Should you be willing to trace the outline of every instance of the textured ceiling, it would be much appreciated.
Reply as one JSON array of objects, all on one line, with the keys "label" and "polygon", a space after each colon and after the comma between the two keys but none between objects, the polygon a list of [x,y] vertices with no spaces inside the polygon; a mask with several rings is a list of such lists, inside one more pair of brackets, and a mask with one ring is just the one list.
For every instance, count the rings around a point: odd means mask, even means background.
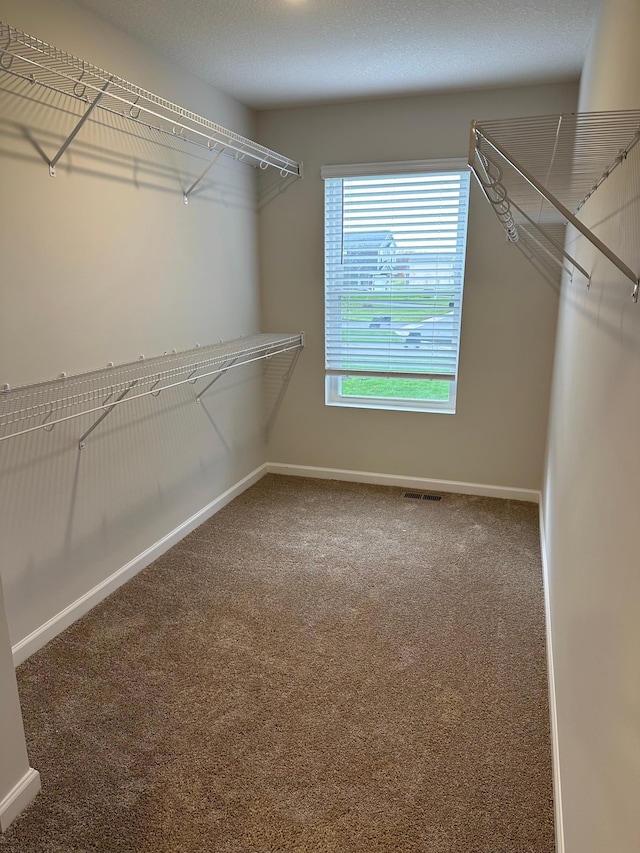
[{"label": "textured ceiling", "polygon": [[83,4],[220,89],[257,108],[322,101],[573,79],[580,73],[599,0],[79,0]]}]

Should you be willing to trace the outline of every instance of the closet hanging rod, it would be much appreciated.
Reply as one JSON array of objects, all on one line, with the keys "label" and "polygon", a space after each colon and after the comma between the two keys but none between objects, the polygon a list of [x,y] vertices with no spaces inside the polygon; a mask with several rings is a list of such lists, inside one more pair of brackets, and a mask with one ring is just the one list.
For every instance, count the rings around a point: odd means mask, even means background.
[{"label": "closet hanging rod", "polygon": [[[478,158],[480,165],[471,164],[471,168],[485,197],[492,206],[507,235],[510,242],[518,246],[524,241],[531,250],[530,242],[533,241],[536,249],[548,257],[564,270],[568,272],[564,264],[564,260],[568,261],[585,276],[590,283],[590,275],[565,249],[563,239],[557,240],[551,235],[547,233],[547,229],[537,222],[510,197],[500,178],[491,174],[491,167],[497,165],[485,155],[479,151]],[[520,226],[516,225],[513,210],[521,217]],[[522,226],[531,226],[526,232]]]},{"label": "closet hanging rod", "polygon": [[[123,403],[149,396],[157,397],[161,392],[186,384],[196,384],[198,380],[221,375],[232,369],[301,349],[304,345],[304,334],[275,334],[263,333],[227,342],[137,361],[49,381],[0,390],[0,441],[40,430],[50,431],[57,424],[86,415],[100,413],[100,417],[83,435],[79,445],[115,407]],[[197,402],[210,385],[195,397]],[[37,419],[39,423],[20,426]]]},{"label": "closet hanging rod", "polygon": [[302,164],[146,90],[118,76],[6,24],[0,21],[0,71],[72,98],[89,108],[94,100],[100,95],[96,109],[165,133],[169,133],[183,141],[207,148],[213,152],[221,151],[261,169],[274,168],[283,176],[302,177]]}]

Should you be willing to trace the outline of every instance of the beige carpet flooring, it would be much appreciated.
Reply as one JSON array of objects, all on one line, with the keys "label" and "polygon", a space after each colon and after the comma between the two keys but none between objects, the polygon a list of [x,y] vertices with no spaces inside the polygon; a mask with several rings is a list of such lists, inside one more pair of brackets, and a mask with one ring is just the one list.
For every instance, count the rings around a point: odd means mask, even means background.
[{"label": "beige carpet flooring", "polygon": [[97,851],[152,853],[548,853],[554,848],[542,585],[535,505],[451,494],[439,502],[405,499],[401,489],[267,476],[20,667],[19,682],[32,765],[42,773],[43,792],[0,840],[0,853],[87,853]]}]

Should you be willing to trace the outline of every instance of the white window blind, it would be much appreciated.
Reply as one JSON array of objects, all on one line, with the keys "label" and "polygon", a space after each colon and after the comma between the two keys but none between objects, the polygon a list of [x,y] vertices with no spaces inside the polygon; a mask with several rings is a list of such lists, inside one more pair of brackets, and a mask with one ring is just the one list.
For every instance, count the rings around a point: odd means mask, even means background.
[{"label": "white window blind", "polygon": [[372,164],[368,166],[325,167],[321,172],[325,182],[325,364],[327,375],[419,377],[455,380],[457,374],[464,272],[469,185],[469,171],[461,161],[432,164]]}]

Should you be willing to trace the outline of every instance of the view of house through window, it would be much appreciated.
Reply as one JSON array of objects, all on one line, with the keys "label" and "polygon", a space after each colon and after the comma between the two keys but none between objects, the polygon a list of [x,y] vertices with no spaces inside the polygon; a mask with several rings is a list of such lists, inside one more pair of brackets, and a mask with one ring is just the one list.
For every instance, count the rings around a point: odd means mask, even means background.
[{"label": "view of house through window", "polygon": [[462,160],[430,163],[405,163],[326,167],[321,171],[325,182],[325,359],[327,404],[449,412],[455,411],[469,188],[469,172]]}]

